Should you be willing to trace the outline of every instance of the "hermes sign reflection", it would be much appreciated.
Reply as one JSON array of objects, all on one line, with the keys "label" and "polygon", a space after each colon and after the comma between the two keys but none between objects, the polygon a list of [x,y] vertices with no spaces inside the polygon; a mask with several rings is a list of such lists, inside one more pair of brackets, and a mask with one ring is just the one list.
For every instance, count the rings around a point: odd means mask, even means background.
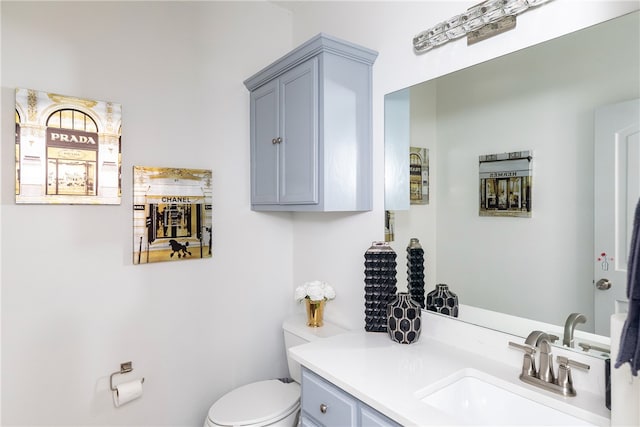
[{"label": "hermes sign reflection", "polygon": [[479,176],[480,180],[479,193],[479,216],[488,216],[531,217],[531,195],[532,173],[531,167],[532,161],[531,151],[520,151],[516,152],[485,155],[479,156]]}]

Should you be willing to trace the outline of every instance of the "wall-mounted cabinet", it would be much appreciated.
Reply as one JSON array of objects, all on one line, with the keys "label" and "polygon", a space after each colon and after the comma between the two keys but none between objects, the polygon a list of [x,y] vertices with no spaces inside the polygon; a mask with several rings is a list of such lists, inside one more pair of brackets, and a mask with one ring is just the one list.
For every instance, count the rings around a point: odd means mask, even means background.
[{"label": "wall-mounted cabinet", "polygon": [[372,209],[372,177],[371,104],[372,66],[377,56],[376,52],[324,34],[319,34],[299,47],[243,82],[250,92],[251,200],[253,210],[276,211],[365,211]]}]

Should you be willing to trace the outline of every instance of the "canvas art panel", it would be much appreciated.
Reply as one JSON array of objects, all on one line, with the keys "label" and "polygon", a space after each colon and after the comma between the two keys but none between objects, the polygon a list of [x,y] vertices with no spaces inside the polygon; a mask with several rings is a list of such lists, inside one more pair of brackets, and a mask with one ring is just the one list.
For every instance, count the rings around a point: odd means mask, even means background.
[{"label": "canvas art panel", "polygon": [[133,264],[142,264],[158,262],[177,261],[212,257],[212,171],[205,169],[190,169],[155,167],[134,166],[133,173],[134,184],[133,225]]},{"label": "canvas art panel", "polygon": [[57,94],[30,89],[17,88],[15,94],[15,160],[16,164],[15,187],[15,199],[17,204],[104,204],[117,205],[121,203],[121,145],[122,109],[120,104]]},{"label": "canvas art panel", "polygon": [[385,210],[385,242],[393,242],[395,239],[395,211]]},{"label": "canvas art panel", "polygon": [[532,207],[531,197],[532,177],[532,157],[531,150],[505,153],[484,155],[479,156],[479,216],[488,216],[531,217]]},{"label": "canvas art panel", "polygon": [[410,147],[410,204],[429,204],[429,151],[427,148],[419,147]]}]

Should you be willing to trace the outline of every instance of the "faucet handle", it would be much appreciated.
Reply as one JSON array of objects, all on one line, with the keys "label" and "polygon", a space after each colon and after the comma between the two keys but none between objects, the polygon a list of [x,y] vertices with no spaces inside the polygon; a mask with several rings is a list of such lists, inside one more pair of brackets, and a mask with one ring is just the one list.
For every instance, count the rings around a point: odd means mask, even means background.
[{"label": "faucet handle", "polygon": [[609,348],[602,347],[584,342],[580,342],[579,341],[578,346],[582,348],[584,352],[589,352],[587,351],[593,350],[597,352],[606,353],[611,353],[611,349]]},{"label": "faucet handle", "polygon": [[559,366],[564,367],[573,367],[588,371],[589,369],[590,371],[590,365],[585,364],[568,358],[564,356],[557,356],[556,359],[559,364]]},{"label": "faucet handle", "polygon": [[570,367],[574,367],[580,369],[587,370],[591,369],[589,365],[579,362],[573,360],[563,356],[557,356],[557,360],[559,364],[558,371],[558,377],[557,382],[561,389],[562,394],[566,396],[576,396],[576,391],[573,385]]},{"label": "faucet handle", "polygon": [[516,349],[523,351],[525,354],[523,360],[522,372],[521,376],[534,377],[538,374],[537,373],[534,356],[537,348],[531,346],[527,344],[520,344],[513,342],[509,341],[509,346]]}]

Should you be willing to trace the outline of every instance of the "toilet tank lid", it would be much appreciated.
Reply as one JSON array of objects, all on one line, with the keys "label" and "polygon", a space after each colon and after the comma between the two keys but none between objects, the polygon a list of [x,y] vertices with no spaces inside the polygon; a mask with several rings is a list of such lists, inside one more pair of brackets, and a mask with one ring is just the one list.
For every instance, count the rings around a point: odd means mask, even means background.
[{"label": "toilet tank lid", "polygon": [[300,387],[296,382],[286,383],[274,379],[247,384],[231,391],[220,398],[211,407],[207,416],[214,424],[226,426],[259,425],[267,421],[276,421],[288,415],[298,407],[300,398]]},{"label": "toilet tank lid", "polygon": [[325,320],[323,326],[319,327],[309,327],[306,323],[306,317],[303,313],[302,315],[294,316],[283,321],[283,329],[288,332],[293,334],[309,342],[316,340],[319,338],[325,338],[344,333],[349,332],[349,331]]}]

